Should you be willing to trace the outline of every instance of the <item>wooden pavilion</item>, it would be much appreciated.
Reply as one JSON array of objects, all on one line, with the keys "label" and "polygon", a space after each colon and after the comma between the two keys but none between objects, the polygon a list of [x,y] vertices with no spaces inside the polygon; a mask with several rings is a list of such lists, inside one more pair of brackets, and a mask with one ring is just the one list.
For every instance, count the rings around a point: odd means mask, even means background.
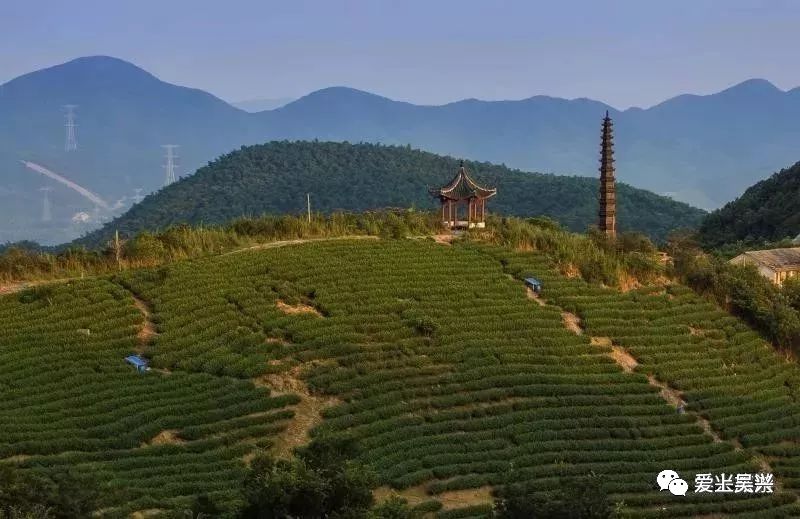
[{"label": "wooden pavilion", "polygon": [[448,184],[443,187],[428,190],[432,196],[439,198],[442,208],[442,222],[451,229],[485,228],[485,200],[497,194],[497,189],[484,187],[476,183],[468,174],[462,160],[457,173]]}]

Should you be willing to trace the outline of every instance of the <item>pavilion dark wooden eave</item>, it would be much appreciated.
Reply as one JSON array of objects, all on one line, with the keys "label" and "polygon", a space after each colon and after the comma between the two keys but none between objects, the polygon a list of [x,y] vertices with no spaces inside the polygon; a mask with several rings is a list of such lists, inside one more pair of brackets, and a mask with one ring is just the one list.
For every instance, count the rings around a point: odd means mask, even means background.
[{"label": "pavilion dark wooden eave", "polygon": [[496,195],[498,189],[484,187],[480,185],[471,178],[462,163],[454,178],[448,184],[443,187],[429,190],[431,194],[440,198],[457,201],[467,200],[471,198],[485,199]]}]

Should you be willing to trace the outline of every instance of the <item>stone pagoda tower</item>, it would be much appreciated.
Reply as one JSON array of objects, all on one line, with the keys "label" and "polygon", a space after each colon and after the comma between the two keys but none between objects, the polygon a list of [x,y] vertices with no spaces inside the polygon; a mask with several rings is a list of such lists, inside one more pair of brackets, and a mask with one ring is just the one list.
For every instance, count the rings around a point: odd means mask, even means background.
[{"label": "stone pagoda tower", "polygon": [[607,110],[603,120],[602,131],[600,168],[600,190],[598,224],[598,229],[611,239],[616,238],[616,198],[615,175],[613,152],[613,124]]}]

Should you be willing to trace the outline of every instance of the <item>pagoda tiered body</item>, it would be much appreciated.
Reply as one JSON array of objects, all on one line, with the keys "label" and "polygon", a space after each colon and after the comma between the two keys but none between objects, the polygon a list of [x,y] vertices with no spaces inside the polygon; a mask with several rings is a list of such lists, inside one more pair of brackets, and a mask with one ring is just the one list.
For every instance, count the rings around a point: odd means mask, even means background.
[{"label": "pagoda tiered body", "polygon": [[616,238],[616,203],[615,174],[613,152],[613,123],[607,112],[603,120],[600,165],[600,204],[598,218],[598,229],[610,238]]},{"label": "pagoda tiered body", "polygon": [[462,160],[457,173],[450,183],[443,187],[430,190],[431,195],[439,198],[442,208],[442,220],[444,225],[452,229],[481,228],[485,228],[485,200],[497,194],[497,188],[482,187],[469,176]]}]

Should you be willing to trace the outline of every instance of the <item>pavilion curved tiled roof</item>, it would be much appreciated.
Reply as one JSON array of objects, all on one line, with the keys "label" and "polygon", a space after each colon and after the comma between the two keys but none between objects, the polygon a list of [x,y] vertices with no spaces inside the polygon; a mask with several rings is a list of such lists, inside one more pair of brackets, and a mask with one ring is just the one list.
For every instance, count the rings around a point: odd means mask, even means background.
[{"label": "pavilion curved tiled roof", "polygon": [[498,189],[484,187],[476,183],[468,174],[462,162],[456,175],[446,186],[429,190],[430,194],[439,198],[459,201],[472,198],[485,199],[495,195]]}]

